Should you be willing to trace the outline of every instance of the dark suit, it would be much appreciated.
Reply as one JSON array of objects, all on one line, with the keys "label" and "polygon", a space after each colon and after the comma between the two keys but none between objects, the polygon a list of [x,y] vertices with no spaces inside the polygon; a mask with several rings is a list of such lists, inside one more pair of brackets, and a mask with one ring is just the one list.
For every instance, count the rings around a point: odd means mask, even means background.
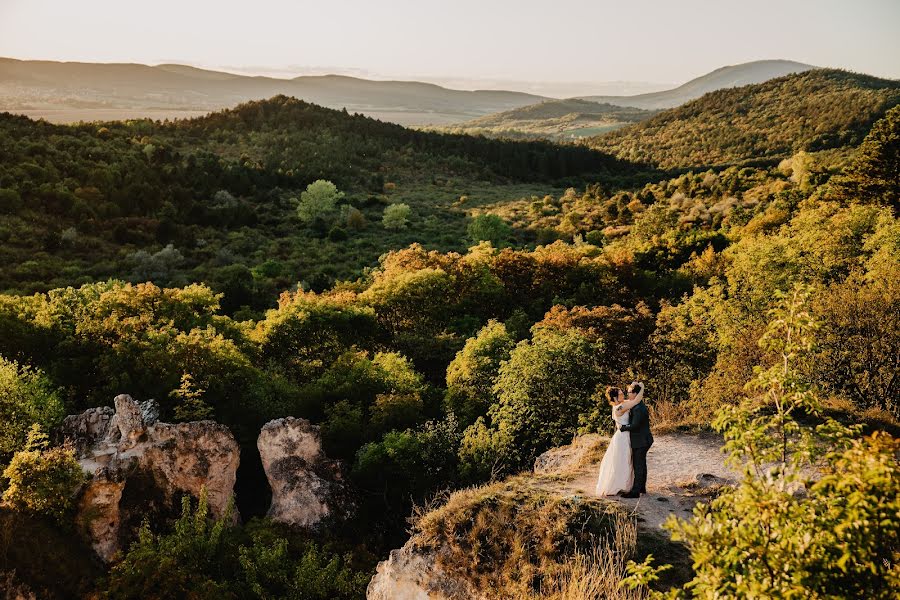
[{"label": "dark suit", "polygon": [[634,482],[631,492],[646,493],[647,469],[646,455],[654,440],[650,428],[648,407],[642,401],[630,410],[628,426],[623,427],[630,435],[634,473]]}]

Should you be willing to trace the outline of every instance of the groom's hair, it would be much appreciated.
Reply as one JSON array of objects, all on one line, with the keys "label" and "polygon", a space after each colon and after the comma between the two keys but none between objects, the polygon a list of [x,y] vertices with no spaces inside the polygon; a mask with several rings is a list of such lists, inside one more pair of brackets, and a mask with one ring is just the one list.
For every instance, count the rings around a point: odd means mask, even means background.
[{"label": "groom's hair", "polygon": [[643,388],[641,384],[639,383],[634,383],[630,388],[630,392],[637,394],[641,392]]}]

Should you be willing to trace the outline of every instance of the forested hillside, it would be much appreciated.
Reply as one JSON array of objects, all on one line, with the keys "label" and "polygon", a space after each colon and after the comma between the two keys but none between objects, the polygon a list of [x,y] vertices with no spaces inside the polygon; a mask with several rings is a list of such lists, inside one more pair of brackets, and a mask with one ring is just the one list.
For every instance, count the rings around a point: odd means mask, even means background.
[{"label": "forested hillside", "polygon": [[[466,210],[450,206],[463,195],[482,192],[488,196],[522,193],[522,189],[570,184],[599,177],[627,178],[635,171],[623,162],[586,148],[558,147],[546,142],[513,142],[416,131],[279,96],[198,119],[163,123],[146,120],[63,127],[0,114],[0,257],[0,289],[29,292],[114,277],[179,284],[207,280],[220,290],[233,289],[228,305],[272,306],[278,290],[303,282],[318,289],[338,278],[354,278],[386,251],[417,241],[436,243],[441,249],[465,249]],[[332,213],[306,222],[296,218],[300,192],[317,179],[331,180],[346,195]],[[410,226],[384,228],[381,222],[385,207],[398,204],[411,206]]]},{"label": "forested hillside", "polygon": [[873,123],[900,102],[900,82],[837,70],[818,69],[783,77],[759,84],[716,91],[645,121],[586,141],[591,146],[628,160],[650,164],[666,169],[719,167],[736,164],[769,164],[802,150],[815,151],[859,144]]}]

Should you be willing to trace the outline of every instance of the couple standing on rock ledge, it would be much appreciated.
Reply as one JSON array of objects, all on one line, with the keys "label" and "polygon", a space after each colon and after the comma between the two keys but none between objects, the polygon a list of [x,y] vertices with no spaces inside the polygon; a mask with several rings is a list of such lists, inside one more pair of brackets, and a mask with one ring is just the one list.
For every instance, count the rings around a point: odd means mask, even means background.
[{"label": "couple standing on rock ledge", "polygon": [[596,489],[597,495],[604,496],[619,495],[626,498],[636,498],[646,493],[647,471],[647,453],[654,441],[650,428],[648,408],[643,401],[644,385],[634,380],[627,388],[627,398],[621,389],[612,386],[606,390],[616,428],[601,462]]}]

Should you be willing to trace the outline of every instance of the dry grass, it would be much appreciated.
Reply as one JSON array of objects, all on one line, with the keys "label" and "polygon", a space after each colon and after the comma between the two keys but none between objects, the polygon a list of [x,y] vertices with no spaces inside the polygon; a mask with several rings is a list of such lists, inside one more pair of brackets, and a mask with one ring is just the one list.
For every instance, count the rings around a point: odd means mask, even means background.
[{"label": "dry grass", "polygon": [[540,456],[535,463],[534,472],[541,477],[559,480],[569,480],[582,474],[586,468],[592,468],[601,461],[609,443],[609,438],[605,436],[596,434],[587,434],[576,437],[571,444],[549,450]]},{"label": "dry grass", "polygon": [[637,541],[637,527],[633,519],[621,514],[617,516],[615,535],[605,545],[597,546],[585,552],[578,551],[553,578],[545,580],[539,593],[520,597],[523,600],[541,599],[546,600],[641,600],[647,597],[647,589],[630,590],[620,586],[628,559],[633,556]]},{"label": "dry grass", "polygon": [[708,410],[702,415],[697,411],[694,403],[688,402],[675,402],[670,400],[647,402],[653,432],[661,434],[675,431],[698,430],[709,427],[710,415]]},{"label": "dry grass", "polygon": [[414,524],[414,544],[422,550],[434,552],[436,561],[444,571],[466,579],[476,590],[493,598],[526,599],[549,598],[564,600],[603,598],[640,598],[635,593],[618,591],[618,581],[622,578],[626,561],[634,554],[637,541],[636,523],[620,505],[599,499],[579,496],[561,496],[536,487],[522,476],[502,482],[455,492],[449,496],[443,506],[421,515]]}]

